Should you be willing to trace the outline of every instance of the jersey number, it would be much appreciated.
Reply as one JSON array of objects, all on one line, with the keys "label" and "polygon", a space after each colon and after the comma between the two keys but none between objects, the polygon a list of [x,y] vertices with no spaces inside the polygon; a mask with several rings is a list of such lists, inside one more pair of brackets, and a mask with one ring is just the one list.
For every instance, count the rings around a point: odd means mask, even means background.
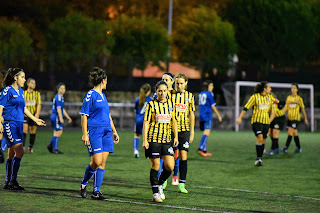
[{"label": "jersey number", "polygon": [[205,105],[206,103],[207,95],[205,94],[200,94],[199,97],[199,104],[201,105]]}]

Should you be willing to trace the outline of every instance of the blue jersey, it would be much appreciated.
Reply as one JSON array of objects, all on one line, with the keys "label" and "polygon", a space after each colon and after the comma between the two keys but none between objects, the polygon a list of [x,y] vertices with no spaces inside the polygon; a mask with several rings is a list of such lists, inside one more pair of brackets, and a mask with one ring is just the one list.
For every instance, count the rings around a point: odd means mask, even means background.
[{"label": "blue jersey", "polygon": [[63,96],[62,96],[58,93],[57,93],[54,98],[53,101],[52,110],[52,114],[57,114],[57,108],[59,108],[60,106],[62,115],[63,117],[64,101],[64,100]]},{"label": "blue jersey", "polygon": [[23,91],[20,87],[19,90],[15,90],[11,85],[5,88],[1,93],[0,98],[0,105],[4,107],[3,112],[3,117],[5,121],[16,121],[23,122],[24,120],[24,114],[25,102],[24,98]]},{"label": "blue jersey", "polygon": [[145,97],[145,101],[143,106],[140,110],[139,105],[139,97],[136,98],[135,105],[136,120],[136,124],[137,123],[143,122],[144,118],[145,110],[145,108],[148,102],[149,102],[153,99],[151,97],[147,96]]},{"label": "blue jersey", "polygon": [[90,127],[108,127],[111,131],[110,112],[109,105],[106,98],[105,94],[101,94],[96,91],[92,89],[86,94],[86,95],[83,101],[83,105],[79,113],[87,116],[87,126]]},{"label": "blue jersey", "polygon": [[199,120],[201,121],[205,121],[212,120],[212,106],[216,105],[216,103],[213,97],[213,93],[208,91],[202,91],[199,95],[199,104],[200,108],[199,110],[200,116]]}]

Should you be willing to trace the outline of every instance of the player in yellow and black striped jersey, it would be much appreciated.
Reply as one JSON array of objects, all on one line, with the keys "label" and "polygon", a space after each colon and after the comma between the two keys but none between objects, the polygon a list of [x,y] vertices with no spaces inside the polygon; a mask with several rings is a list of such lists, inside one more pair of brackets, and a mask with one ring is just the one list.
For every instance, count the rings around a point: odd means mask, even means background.
[{"label": "player in yellow and black striped jersey", "polygon": [[[40,92],[36,91],[35,90],[36,86],[36,82],[34,78],[29,78],[27,81],[27,88],[24,92],[24,96],[27,109],[37,118],[39,118],[40,113],[41,109],[41,99]],[[28,151],[29,154],[33,153],[33,148],[35,141],[37,127],[36,123],[27,117],[25,116],[24,120],[23,139],[23,148],[25,145],[26,136],[28,133],[28,129],[30,129],[30,141]]]},{"label": "player in yellow and black striped jersey", "polygon": [[[157,98],[149,102],[146,106],[143,129],[143,146],[146,151],[146,156],[150,159],[151,163],[150,180],[153,193],[153,201],[158,202],[162,202],[165,198],[163,191],[162,185],[169,177],[174,167],[174,152],[171,140],[171,132],[173,129],[174,135],[174,146],[178,146],[178,138],[177,123],[175,113],[175,107],[171,100],[167,99],[168,87],[164,81],[159,81],[155,87],[157,95]],[[158,172],[160,165],[160,157],[162,157],[164,166],[160,176],[158,179]]]},{"label": "player in yellow and black striped jersey", "polygon": [[299,123],[301,119],[301,112],[303,113],[304,119],[305,124],[308,125],[308,121],[303,100],[301,96],[299,96],[299,89],[298,84],[293,83],[291,89],[291,95],[288,96],[286,102],[286,108],[288,111],[288,124],[287,122],[288,130],[288,136],[285,147],[283,148],[283,152],[286,153],[288,152],[288,148],[290,144],[292,139],[292,135],[294,135],[294,139],[296,146],[296,148],[295,153],[299,153],[302,151],[298,134],[298,132],[297,128]]},{"label": "player in yellow and black striped jersey", "polygon": [[[255,163],[256,166],[262,166],[262,157],[269,128],[270,123],[274,118],[275,114],[273,106],[274,103],[277,103],[277,101],[271,94],[271,88],[268,82],[263,81],[256,86],[254,93],[244,107],[242,111],[237,120],[237,124],[240,125],[242,121],[242,117],[244,116],[246,112],[249,108],[253,107],[253,111],[251,119],[252,129],[254,131],[256,138],[256,147],[257,159]],[[272,113],[269,119],[269,113],[272,109]]]},{"label": "player in yellow and black striped jersey", "polygon": [[177,92],[172,95],[172,99],[175,104],[177,121],[178,125],[179,155],[180,161],[179,166],[180,178],[178,186],[180,192],[185,193],[189,193],[185,188],[186,179],[187,173],[187,153],[189,149],[189,145],[193,142],[194,138],[194,133],[195,117],[194,112],[195,110],[194,95],[186,90],[188,82],[188,79],[184,73],[178,73],[175,77],[175,91]]},{"label": "player in yellow and black striped jersey", "polygon": [[[271,149],[267,154],[267,155],[271,156],[275,154],[279,154],[280,153],[279,144],[279,134],[281,130],[283,130],[285,122],[285,111],[284,113],[285,107],[285,102],[283,101],[279,101],[279,103],[275,103],[274,106],[275,116],[274,120],[270,123],[269,134],[270,137],[272,142]],[[276,99],[275,93],[274,95],[272,92],[273,97]]]}]

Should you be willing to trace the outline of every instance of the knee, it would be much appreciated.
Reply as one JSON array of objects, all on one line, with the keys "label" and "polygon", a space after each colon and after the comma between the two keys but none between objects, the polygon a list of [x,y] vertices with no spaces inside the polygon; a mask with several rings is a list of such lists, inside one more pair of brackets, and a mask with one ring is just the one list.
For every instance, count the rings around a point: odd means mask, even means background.
[{"label": "knee", "polygon": [[102,160],[95,160],[91,162],[90,166],[94,169],[95,169],[99,168],[102,164]]},{"label": "knee", "polygon": [[160,167],[160,163],[156,162],[153,162],[151,165],[151,169],[158,171]]},{"label": "knee", "polygon": [[174,164],[170,165],[165,165],[165,169],[170,172],[172,172],[174,168]]}]

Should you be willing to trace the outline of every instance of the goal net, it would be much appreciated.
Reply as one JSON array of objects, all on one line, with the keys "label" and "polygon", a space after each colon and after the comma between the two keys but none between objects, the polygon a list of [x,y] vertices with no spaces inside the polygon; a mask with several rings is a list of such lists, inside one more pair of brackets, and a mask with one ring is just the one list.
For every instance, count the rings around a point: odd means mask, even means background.
[{"label": "goal net", "polygon": [[[250,119],[251,120],[252,109],[249,110],[244,117],[241,125],[236,125],[236,121],[245,104],[253,93],[254,87],[260,82],[238,81],[235,84],[235,120],[234,118],[235,131],[239,131],[239,129],[251,129]],[[309,126],[302,125],[300,126],[305,126],[305,129],[309,130],[314,133],[314,88],[312,84],[298,84],[299,88],[299,94],[303,99],[305,106],[306,113],[308,118]],[[277,97],[281,101],[286,101],[286,97],[291,94],[291,89],[292,83],[279,83],[269,82],[273,92]],[[304,122],[304,119],[300,120]]]}]

